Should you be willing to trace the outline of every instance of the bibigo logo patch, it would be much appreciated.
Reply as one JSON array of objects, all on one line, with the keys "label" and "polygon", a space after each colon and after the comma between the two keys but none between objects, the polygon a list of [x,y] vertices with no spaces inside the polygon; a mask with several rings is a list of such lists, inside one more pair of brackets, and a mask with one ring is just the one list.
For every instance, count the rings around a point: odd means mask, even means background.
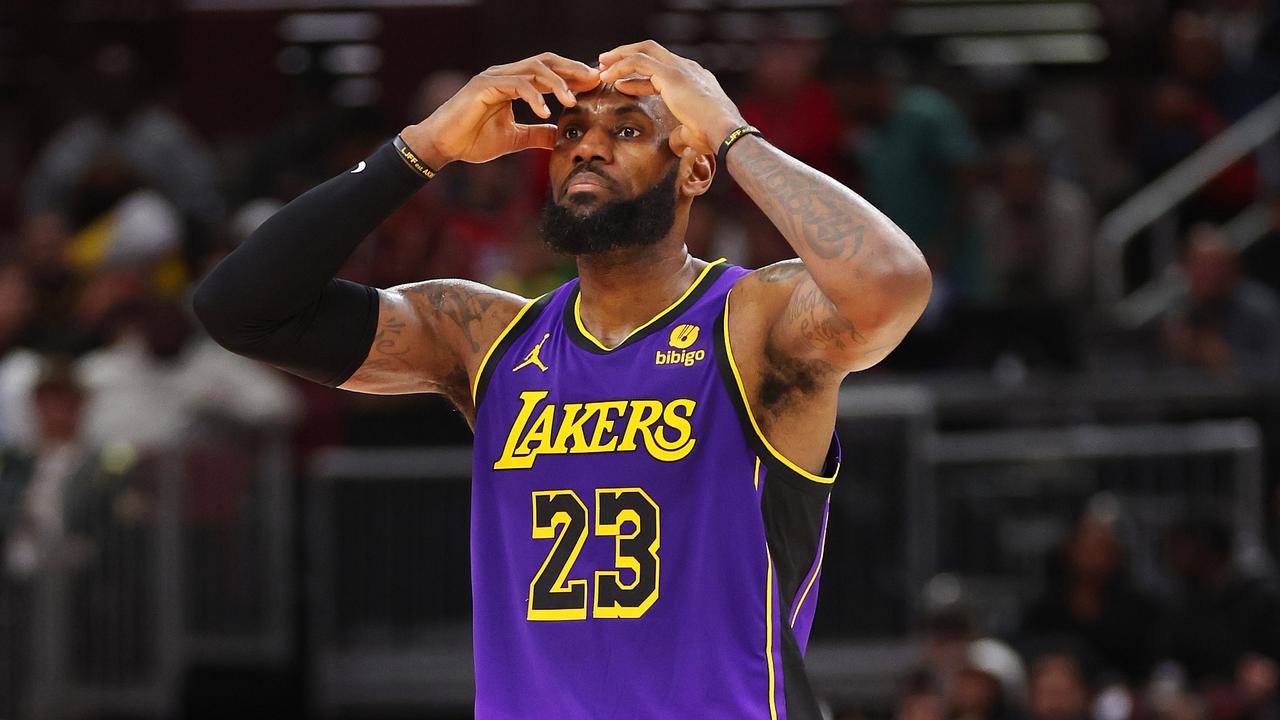
[{"label": "bibigo logo patch", "polygon": [[687,350],[698,338],[700,330],[699,326],[692,324],[681,324],[673,329],[669,337],[669,345],[674,349],[656,351],[655,365],[680,365],[688,367],[706,358],[706,353],[705,349]]}]

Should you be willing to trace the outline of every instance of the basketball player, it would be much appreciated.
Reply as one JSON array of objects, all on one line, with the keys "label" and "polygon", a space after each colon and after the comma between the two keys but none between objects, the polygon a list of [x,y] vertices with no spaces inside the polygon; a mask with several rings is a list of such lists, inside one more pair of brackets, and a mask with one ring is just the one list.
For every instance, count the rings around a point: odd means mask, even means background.
[{"label": "basketball player", "polygon": [[[817,718],[819,710],[802,663],[817,596],[830,491],[841,459],[834,427],[838,389],[845,374],[872,366],[897,345],[927,304],[932,279],[920,252],[891,221],[850,190],[775,148],[749,128],[712,73],[650,41],[610,49],[596,68],[549,53],[483,71],[433,113],[347,171],[293,200],[213,270],[194,295],[197,313],[216,339],[230,349],[324,384],[364,393],[443,393],[474,429],[471,544],[477,718]],[[333,277],[360,241],[436,172],[457,161],[478,163],[534,147],[550,151],[550,192],[541,227],[548,244],[577,258],[579,277],[533,300],[463,280],[435,279],[377,290]],[[799,258],[755,270],[689,256],[683,240],[691,204],[720,172],[731,176],[784,234]],[[515,124],[514,100],[549,120],[548,92],[565,106],[555,124]]]}]

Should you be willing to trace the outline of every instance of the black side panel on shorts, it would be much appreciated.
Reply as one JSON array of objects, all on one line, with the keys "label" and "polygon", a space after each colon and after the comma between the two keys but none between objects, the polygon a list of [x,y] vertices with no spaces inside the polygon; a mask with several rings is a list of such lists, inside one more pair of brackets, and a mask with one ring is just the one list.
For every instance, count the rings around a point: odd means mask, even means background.
[{"label": "black side panel on shorts", "polygon": [[806,673],[803,659],[789,624],[783,621],[780,636],[781,640],[782,670],[787,720],[821,720],[822,716],[816,697]]}]

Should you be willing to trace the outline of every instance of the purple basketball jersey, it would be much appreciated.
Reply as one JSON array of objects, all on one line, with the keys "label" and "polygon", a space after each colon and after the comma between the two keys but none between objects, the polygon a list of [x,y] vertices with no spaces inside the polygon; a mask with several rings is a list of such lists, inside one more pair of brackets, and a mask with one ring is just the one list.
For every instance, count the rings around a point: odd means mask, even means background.
[{"label": "purple basketball jersey", "polygon": [[579,284],[575,279],[526,305],[489,350],[477,376],[471,534],[477,719],[721,718],[806,720],[820,715],[804,670],[803,657],[816,604],[830,490],[840,463],[840,444],[833,434],[822,474],[810,474],[777,453],[763,438],[744,397],[724,327],[728,292],[749,271],[721,259],[707,266],[682,297],[614,348],[607,348],[589,334],[578,315]]}]

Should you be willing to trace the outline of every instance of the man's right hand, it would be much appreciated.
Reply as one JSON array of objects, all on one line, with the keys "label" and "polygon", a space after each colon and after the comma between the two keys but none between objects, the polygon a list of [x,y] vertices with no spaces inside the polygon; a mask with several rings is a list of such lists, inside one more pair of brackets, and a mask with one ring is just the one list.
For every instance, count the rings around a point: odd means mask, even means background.
[{"label": "man's right hand", "polygon": [[457,93],[423,121],[405,128],[401,135],[407,145],[425,162],[437,170],[455,160],[482,163],[503,155],[531,148],[554,148],[556,129],[554,124],[527,125],[515,122],[512,102],[520,98],[541,118],[550,119],[550,111],[542,95],[553,93],[566,108],[576,103],[573,93],[592,89],[599,84],[599,70],[549,52],[510,64],[494,66],[475,76]]}]

